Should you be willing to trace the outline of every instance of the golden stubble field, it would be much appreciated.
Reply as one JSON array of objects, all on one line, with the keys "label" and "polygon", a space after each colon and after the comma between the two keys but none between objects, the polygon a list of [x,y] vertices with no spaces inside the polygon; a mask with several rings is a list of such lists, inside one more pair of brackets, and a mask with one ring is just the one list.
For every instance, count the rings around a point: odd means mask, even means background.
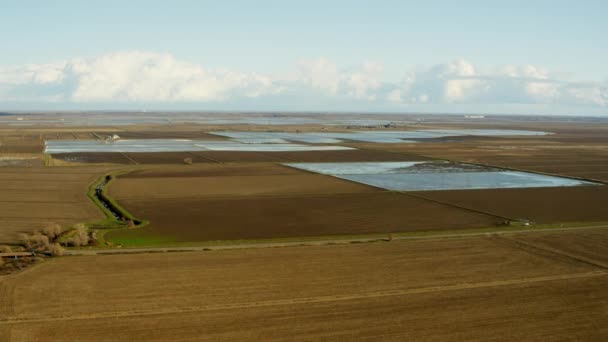
[{"label": "golden stubble field", "polygon": [[103,167],[32,167],[28,168],[14,167],[0,168],[0,223],[0,243],[15,243],[19,232],[30,232],[34,230],[43,228],[48,223],[58,223],[64,225],[100,220],[104,218],[102,212],[87,198],[86,194],[89,184],[111,168]]},{"label": "golden stubble field", "polygon": [[[608,332],[605,322],[608,318],[608,275],[605,268],[594,264],[604,249],[596,240],[607,238],[605,230],[590,231],[596,238],[577,241],[582,248],[597,252],[587,256],[588,263],[561,254],[557,245],[555,252],[519,245],[535,235],[519,235],[515,237],[481,237],[445,240],[399,241],[380,243],[201,252],[72,257],[53,260],[21,273],[0,279],[0,339],[10,341],[55,340],[59,341],[198,340],[385,340],[389,341],[536,340],[601,340]],[[563,236],[556,232],[552,239],[559,240]]]}]

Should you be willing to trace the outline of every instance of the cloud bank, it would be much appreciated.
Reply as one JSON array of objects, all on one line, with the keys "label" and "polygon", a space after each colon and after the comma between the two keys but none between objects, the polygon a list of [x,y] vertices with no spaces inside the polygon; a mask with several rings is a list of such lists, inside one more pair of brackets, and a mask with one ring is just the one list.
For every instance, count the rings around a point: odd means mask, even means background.
[{"label": "cloud bank", "polygon": [[583,82],[561,79],[540,67],[508,65],[485,70],[465,60],[458,60],[426,67],[404,68],[404,72],[387,80],[381,63],[371,62],[349,67],[341,67],[326,58],[299,61],[290,77],[279,77],[251,72],[206,68],[201,65],[177,59],[173,55],[149,52],[128,51],[108,54],[90,60],[76,59],[46,64],[9,66],[0,66],[0,104],[20,102],[85,104],[100,103],[138,103],[145,104],[198,103],[202,105],[212,103],[223,103],[227,105],[248,99],[267,101],[272,108],[272,101],[302,97],[322,102],[330,100],[345,103],[365,104],[366,108],[391,108],[407,110],[408,106],[440,104],[446,106],[459,104],[476,105],[509,104],[587,106],[608,110],[608,82]]}]

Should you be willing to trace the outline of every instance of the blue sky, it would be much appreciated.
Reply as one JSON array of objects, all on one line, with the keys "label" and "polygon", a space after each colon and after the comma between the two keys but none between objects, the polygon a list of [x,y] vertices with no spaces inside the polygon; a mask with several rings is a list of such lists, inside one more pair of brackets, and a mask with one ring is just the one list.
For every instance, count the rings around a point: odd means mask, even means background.
[{"label": "blue sky", "polygon": [[2,1],[0,15],[0,109],[62,109],[126,108],[276,110],[320,110],[486,112],[608,114],[608,46],[606,42],[608,1],[213,1],[57,1]]}]

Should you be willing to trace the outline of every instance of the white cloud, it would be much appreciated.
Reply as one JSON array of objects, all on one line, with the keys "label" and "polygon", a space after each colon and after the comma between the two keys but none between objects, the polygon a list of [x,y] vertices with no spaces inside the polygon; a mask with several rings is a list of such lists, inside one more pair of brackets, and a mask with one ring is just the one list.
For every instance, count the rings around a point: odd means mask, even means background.
[{"label": "white cloud", "polygon": [[401,82],[384,81],[382,63],[368,62],[353,67],[343,68],[326,58],[301,61],[297,66],[297,77],[281,78],[249,72],[208,68],[191,62],[180,60],[169,54],[135,51],[108,54],[90,60],[76,59],[54,63],[8,67],[0,67],[0,102],[48,102],[85,104],[90,103],[193,103],[215,102],[232,103],[258,97],[263,101],[271,101],[279,96],[291,99],[304,97],[313,101],[330,100],[348,104],[365,102],[397,108],[405,108],[409,105],[442,104],[446,105],[505,104],[588,105],[602,108],[608,106],[608,83],[587,83],[562,80],[540,67],[528,65],[519,66],[513,65],[503,66],[487,71],[463,59],[432,66],[413,69],[402,74]]},{"label": "white cloud", "polygon": [[[281,88],[273,84],[273,80],[266,76],[225,70],[209,70],[195,64],[178,60],[167,54],[134,51],[109,54],[87,61],[77,59],[59,63],[43,65],[28,65],[23,67],[0,69],[0,85],[11,95],[30,101],[31,91],[38,85],[47,85],[47,89],[38,89],[42,92],[55,91],[54,97],[61,96],[66,100],[76,102],[178,102],[183,101],[198,102],[223,100],[233,97],[257,97],[280,92]],[[22,89],[27,85],[31,89]]]},{"label": "white cloud", "polygon": [[298,82],[313,89],[318,90],[330,96],[342,96],[356,99],[375,100],[377,95],[375,91],[383,84],[379,79],[384,67],[379,63],[373,62],[367,62],[359,66],[347,69],[339,69],[335,63],[325,58],[318,58],[320,59],[301,61],[299,64],[299,78]]},{"label": "white cloud", "polygon": [[390,93],[390,99],[397,102],[413,104],[418,103],[457,103],[472,104],[487,103],[503,104],[507,103],[520,104],[553,104],[576,105],[591,105],[604,106],[608,105],[607,86],[596,83],[585,84],[554,79],[551,74],[541,68],[529,65],[521,66],[508,65],[499,68],[495,71],[484,72],[465,60],[457,60],[452,62],[412,71],[406,74],[402,82],[396,85]]},{"label": "white cloud", "polygon": [[172,55],[141,52],[127,52],[107,55],[93,61],[87,70],[81,74],[78,86],[73,94],[73,100],[78,101],[168,101],[208,101],[223,100],[231,96],[239,96],[256,97],[276,92],[271,79],[267,77],[254,74],[248,74],[224,70],[208,70],[198,65],[187,62],[176,60]]}]

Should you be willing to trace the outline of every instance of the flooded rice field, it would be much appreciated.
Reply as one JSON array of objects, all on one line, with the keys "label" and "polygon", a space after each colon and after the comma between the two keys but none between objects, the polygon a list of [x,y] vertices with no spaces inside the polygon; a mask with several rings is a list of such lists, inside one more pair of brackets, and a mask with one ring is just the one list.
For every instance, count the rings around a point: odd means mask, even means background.
[{"label": "flooded rice field", "polygon": [[[231,131],[209,132],[209,134],[217,136],[218,140],[172,139],[145,139],[89,140],[46,140],[45,145],[45,153],[110,152],[185,152],[208,151],[246,151],[269,152],[309,151],[347,150],[352,148],[341,146],[318,144],[336,144],[350,141],[380,143],[413,143],[430,139],[457,136],[472,135],[481,136],[522,135],[539,135],[550,134],[545,132],[510,130],[419,130],[417,131],[368,131],[346,132],[321,132],[299,133],[277,132],[245,132]],[[219,140],[219,137],[231,139],[229,140]]]},{"label": "flooded rice field", "polygon": [[511,130],[489,129],[448,129],[444,130],[423,130],[401,131],[367,131],[345,132],[317,132],[295,133],[271,132],[238,132],[230,131],[209,133],[219,136],[237,139],[253,139],[268,140],[279,139],[307,143],[338,143],[346,141],[368,142],[379,143],[410,143],[432,139],[449,137],[470,136],[537,136],[546,135],[552,133],[537,131]]},{"label": "flooded rice field", "polygon": [[60,115],[41,118],[28,115],[12,115],[0,118],[0,125],[5,124],[9,126],[111,126],[125,126],[147,124],[190,124],[213,125],[316,125],[341,126],[376,126],[394,124],[407,124],[411,121],[401,120],[325,117],[281,116],[237,116],[223,115],[219,116],[181,113],[163,114],[144,114],[110,113],[99,114],[88,113],[81,115]]},{"label": "flooded rice field", "polygon": [[235,141],[215,141],[180,139],[134,139],[132,140],[120,140],[109,142],[102,140],[50,140],[45,142],[45,153],[55,154],[60,153],[95,152],[174,152],[190,151],[192,152],[201,151],[261,151],[270,152],[293,151],[316,151],[339,150],[349,150],[353,148],[338,146],[303,145],[288,143],[246,143]]},{"label": "flooded rice field", "polygon": [[596,183],[569,178],[551,176],[527,172],[515,171],[469,164],[440,161],[413,161],[411,162],[375,162],[353,163],[291,163],[285,164],[291,167],[332,176],[393,191],[461,190],[470,189],[495,189],[520,188],[560,187],[601,185]]}]

